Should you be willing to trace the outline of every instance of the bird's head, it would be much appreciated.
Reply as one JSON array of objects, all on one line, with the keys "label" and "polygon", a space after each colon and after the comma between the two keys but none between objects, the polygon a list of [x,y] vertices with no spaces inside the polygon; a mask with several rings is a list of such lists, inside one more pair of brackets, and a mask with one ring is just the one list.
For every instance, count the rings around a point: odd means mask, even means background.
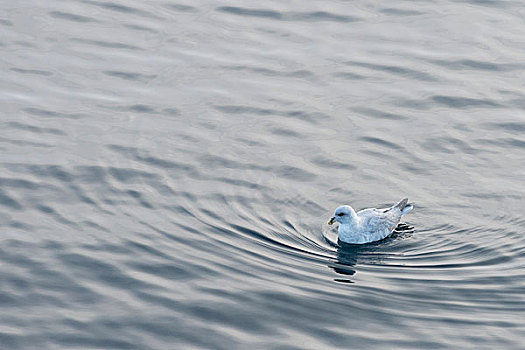
[{"label": "bird's head", "polygon": [[329,220],[328,224],[331,225],[336,221],[342,224],[343,223],[352,221],[353,218],[355,214],[354,210],[349,206],[345,205],[338,207],[335,211],[334,216]]}]

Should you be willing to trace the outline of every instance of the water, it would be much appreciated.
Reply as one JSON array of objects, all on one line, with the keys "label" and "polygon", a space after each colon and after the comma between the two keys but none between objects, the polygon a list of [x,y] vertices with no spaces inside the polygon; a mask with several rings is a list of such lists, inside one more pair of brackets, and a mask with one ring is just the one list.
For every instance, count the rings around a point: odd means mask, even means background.
[{"label": "water", "polygon": [[[381,4],[374,1],[331,2],[301,1],[232,2],[122,1],[4,1],[0,6],[1,47],[0,230],[0,349],[229,349],[233,348],[288,349],[370,348],[383,349],[523,349],[525,312],[525,186],[525,88],[524,7],[520,1],[405,1]],[[325,224],[339,204],[347,203],[359,208],[388,205],[407,195],[417,208],[404,219],[414,230],[403,230],[380,244],[351,248],[334,246],[335,232]]]}]

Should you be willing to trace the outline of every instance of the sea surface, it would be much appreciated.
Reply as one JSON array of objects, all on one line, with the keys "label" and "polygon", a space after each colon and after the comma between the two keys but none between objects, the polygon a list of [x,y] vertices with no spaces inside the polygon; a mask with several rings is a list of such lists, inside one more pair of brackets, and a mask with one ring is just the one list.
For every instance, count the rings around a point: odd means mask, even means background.
[{"label": "sea surface", "polygon": [[[24,0],[0,2],[0,349],[507,349],[525,348],[525,6],[522,1],[462,0],[408,1],[333,1]],[[326,224],[337,206],[348,203],[357,209],[390,206],[405,196],[416,206],[403,220],[407,224],[386,241],[357,247],[337,245],[336,229]]]}]

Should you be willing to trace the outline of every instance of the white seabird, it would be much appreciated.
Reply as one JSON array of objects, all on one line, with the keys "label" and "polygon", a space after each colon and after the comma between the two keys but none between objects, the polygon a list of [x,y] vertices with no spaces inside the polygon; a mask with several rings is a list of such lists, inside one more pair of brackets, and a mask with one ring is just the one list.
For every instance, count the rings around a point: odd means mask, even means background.
[{"label": "white seabird", "polygon": [[402,216],[413,210],[413,204],[408,204],[408,198],[404,198],[396,204],[389,208],[381,209],[372,208],[364,209],[356,213],[354,209],[348,205],[344,205],[337,208],[334,215],[327,224],[331,225],[336,221],[340,223],[338,230],[338,239],[344,243],[353,244],[363,244],[378,241],[384,239],[392,233],[398,224]]}]

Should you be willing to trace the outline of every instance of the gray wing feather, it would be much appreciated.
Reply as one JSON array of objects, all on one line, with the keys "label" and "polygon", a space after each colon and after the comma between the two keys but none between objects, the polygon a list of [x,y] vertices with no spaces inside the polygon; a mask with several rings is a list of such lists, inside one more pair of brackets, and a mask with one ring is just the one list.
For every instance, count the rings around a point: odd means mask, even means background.
[{"label": "gray wing feather", "polygon": [[379,209],[373,208],[361,210],[357,214],[362,220],[362,226],[367,235],[371,236],[379,234],[384,238],[390,234],[396,227],[400,220],[402,213],[398,205],[393,207],[384,209]]}]

